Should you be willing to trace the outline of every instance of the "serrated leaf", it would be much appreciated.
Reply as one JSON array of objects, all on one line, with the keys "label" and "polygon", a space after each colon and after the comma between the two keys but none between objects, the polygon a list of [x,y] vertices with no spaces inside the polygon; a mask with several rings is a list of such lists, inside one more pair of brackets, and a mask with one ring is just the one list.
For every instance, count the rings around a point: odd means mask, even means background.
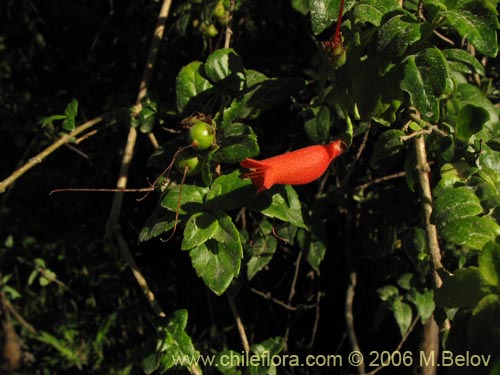
[{"label": "serrated leaf", "polygon": [[233,163],[238,163],[247,157],[251,158],[257,156],[259,153],[259,148],[256,135],[252,128],[242,123],[232,123],[224,127],[219,133],[222,133],[221,137],[222,139],[219,144],[219,149],[213,154],[213,160],[218,162]]},{"label": "serrated leaf", "polygon": [[487,56],[494,57],[498,52],[497,34],[498,24],[497,13],[494,7],[486,2],[471,0],[464,0],[456,2],[458,6],[450,8],[446,11],[440,12],[440,15],[446,17],[447,23],[455,29],[463,38],[467,38],[477,49],[481,53]]},{"label": "serrated leaf", "polygon": [[409,56],[404,66],[403,78],[400,84],[402,90],[408,93],[410,97],[411,104],[415,105],[422,115],[432,121],[437,121],[439,118],[438,98],[446,92],[449,79],[448,65],[444,56],[440,50],[436,48],[428,48],[416,55]]},{"label": "serrated leaf", "polygon": [[[491,294],[481,299],[473,311],[473,315],[469,322],[467,333],[467,340],[470,350],[476,353],[497,353],[500,349],[500,296],[497,294]],[[487,372],[492,375],[496,373],[493,372]]]},{"label": "serrated leaf", "polygon": [[439,195],[434,204],[432,216],[432,221],[441,229],[445,224],[454,220],[477,215],[484,212],[479,199],[469,187],[460,187],[458,188],[445,188],[441,190]]},{"label": "serrated leaf", "polygon": [[474,216],[458,219],[447,223],[440,231],[441,238],[457,245],[480,251],[486,243],[495,239],[500,233],[500,226],[494,221],[488,217],[481,217]]},{"label": "serrated leaf", "polygon": [[78,102],[75,98],[66,106],[65,111],[65,118],[63,122],[62,126],[65,130],[70,131],[74,130],[76,126],[75,120],[78,110]]},{"label": "serrated leaf", "polygon": [[249,87],[242,100],[248,108],[252,109],[252,113],[269,109],[284,101],[289,99],[292,95],[305,87],[306,83],[303,79],[297,78],[271,78],[266,80],[260,81]]},{"label": "serrated leaf", "polygon": [[377,140],[375,144],[375,150],[373,155],[373,159],[372,164],[382,159],[393,157],[399,153],[404,149],[404,145],[401,139],[401,137],[405,135],[405,133],[399,130],[395,129],[391,129],[382,133]]},{"label": "serrated leaf", "polygon": [[489,293],[489,289],[485,286],[485,282],[477,267],[469,267],[467,268],[459,269],[451,276],[443,281],[443,285],[439,289],[435,291],[435,301],[438,306],[450,308],[455,307],[470,307],[474,306],[485,296]]},{"label": "serrated leaf", "polygon": [[[337,20],[339,12],[340,6],[340,0],[310,0],[309,5],[311,16],[311,23],[313,32],[317,35],[333,24]],[[354,0],[346,0],[344,6],[344,13],[348,11],[354,4]]]},{"label": "serrated leaf", "polygon": [[374,0],[363,0],[358,3],[354,9],[354,17],[358,22],[365,23],[370,23],[375,26],[380,26],[383,16],[388,13],[396,10],[401,8],[396,0],[388,0],[384,1]]},{"label": "serrated leaf", "polygon": [[304,127],[306,133],[310,140],[315,143],[323,143],[328,141],[330,129],[333,124],[333,120],[329,108],[326,106],[321,106],[310,109],[306,111],[306,117]]},{"label": "serrated leaf", "polygon": [[141,242],[147,241],[164,233],[168,231],[174,227],[175,217],[175,213],[166,209],[161,206],[156,206],[149,218],[147,220],[140,232],[138,240]]},{"label": "serrated leaf", "polygon": [[483,65],[479,62],[477,58],[473,56],[466,51],[461,49],[443,49],[442,51],[448,62],[450,69],[461,73],[470,74],[477,74],[483,77],[485,74]]},{"label": "serrated leaf", "polygon": [[495,286],[499,286],[500,276],[500,245],[495,242],[488,242],[484,247],[478,259],[478,268],[481,275],[484,280],[489,284]]},{"label": "serrated leaf", "polygon": [[236,209],[243,206],[252,190],[252,182],[248,179],[242,179],[239,170],[236,170],[228,174],[220,176],[214,180],[206,197],[205,203],[205,207],[212,210],[215,209],[220,209],[226,211]]},{"label": "serrated leaf", "polygon": [[181,245],[181,250],[189,250],[204,243],[213,237],[218,227],[217,219],[210,212],[199,212],[194,214],[187,220],[184,231],[183,238]]},{"label": "serrated leaf", "polygon": [[387,71],[391,63],[403,57],[409,47],[423,39],[432,32],[432,27],[429,23],[418,21],[410,13],[396,15],[383,24],[378,33],[377,49],[379,53],[380,70],[383,74]]},{"label": "serrated leaf", "polygon": [[198,95],[210,89],[212,85],[200,72],[203,65],[200,61],[195,61],[183,67],[179,72],[176,79],[176,93],[177,107],[180,113],[182,112],[191,99],[195,98]]},{"label": "serrated leaf", "polygon": [[214,214],[218,224],[217,229],[211,239],[201,245],[194,248],[190,251],[191,260],[197,274],[214,293],[221,295],[227,288],[235,276],[238,275],[240,268],[242,255],[242,246],[239,234],[230,217],[224,211],[216,211]]},{"label": "serrated leaf", "polygon": [[146,374],[150,374],[159,368],[161,373],[165,372],[175,365],[179,365],[178,360],[187,359],[181,364],[190,371],[192,366],[196,366],[200,372],[197,364],[191,363],[193,359],[199,358],[200,353],[196,351],[189,335],[185,332],[188,316],[187,310],[175,310],[168,321],[167,318],[156,323],[156,334],[149,349],[144,355],[142,362],[143,369]]},{"label": "serrated leaf", "polygon": [[410,306],[399,299],[395,299],[391,304],[391,309],[393,312],[396,321],[400,330],[401,336],[404,336],[408,330],[411,324],[412,320],[412,310]]},{"label": "serrated leaf", "polygon": [[303,220],[301,204],[298,195],[290,185],[285,185],[284,187],[279,189],[280,190],[272,195],[270,206],[259,211],[264,215],[271,218],[276,218],[285,222],[288,222],[300,228],[308,229]]},{"label": "serrated leaf", "polygon": [[[166,208],[170,211],[175,212],[178,210],[179,214],[183,215],[189,212],[196,212],[200,210],[203,203],[204,196],[208,192],[208,188],[185,184],[184,186],[179,185],[171,186],[161,201],[161,206]],[[179,194],[181,195],[180,200],[179,199]]]},{"label": "serrated leaf", "polygon": [[246,250],[252,255],[247,265],[247,278],[250,280],[271,261],[277,248],[278,242],[276,238],[272,233],[274,227],[267,220],[263,220],[255,230],[250,244]]},{"label": "serrated leaf", "polygon": [[243,60],[241,58],[232,48],[223,48],[215,51],[207,58],[203,68],[206,75],[211,81],[216,83],[225,81],[225,87],[234,90],[239,90],[243,89],[245,82],[245,77]]},{"label": "serrated leaf", "polygon": [[456,118],[456,134],[459,139],[466,141],[473,135],[481,131],[486,122],[489,121],[489,116],[488,112],[484,109],[480,107],[467,104],[461,108]]},{"label": "serrated leaf", "polygon": [[415,290],[413,290],[409,293],[408,298],[411,302],[415,304],[419,315],[421,319],[423,325],[433,313],[435,308],[434,298],[434,294],[432,290],[425,291],[424,293],[420,293]]}]

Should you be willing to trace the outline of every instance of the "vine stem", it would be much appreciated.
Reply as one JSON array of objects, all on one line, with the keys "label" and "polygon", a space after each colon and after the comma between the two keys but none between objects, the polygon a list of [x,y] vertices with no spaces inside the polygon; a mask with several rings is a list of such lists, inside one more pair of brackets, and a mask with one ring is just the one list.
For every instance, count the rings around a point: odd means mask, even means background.
[{"label": "vine stem", "polygon": [[59,148],[67,143],[71,142],[73,138],[103,121],[106,117],[106,115],[102,115],[88,121],[77,127],[71,132],[63,136],[32,158],[26,163],[16,170],[9,176],[0,182],[0,193],[4,193],[7,187],[11,185],[20,177],[33,167],[40,163],[51,154]]},{"label": "vine stem", "polygon": [[227,298],[233,315],[235,320],[242,344],[243,348],[245,352],[250,352],[250,347],[245,328],[238,310],[234,298],[233,290],[229,290],[227,294]]},{"label": "vine stem", "polygon": [[234,10],[235,8],[236,0],[230,0],[230,5],[228,21],[226,28],[225,35],[224,48],[228,48],[230,47],[231,37],[233,32],[232,29],[232,23]]}]

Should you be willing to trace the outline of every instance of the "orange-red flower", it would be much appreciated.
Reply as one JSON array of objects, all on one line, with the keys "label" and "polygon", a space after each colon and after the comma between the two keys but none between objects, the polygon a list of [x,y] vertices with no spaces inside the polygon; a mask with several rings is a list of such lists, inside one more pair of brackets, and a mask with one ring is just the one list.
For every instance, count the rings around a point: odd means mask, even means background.
[{"label": "orange-red flower", "polygon": [[342,153],[345,149],[345,145],[341,140],[337,140],[326,145],[314,145],[259,161],[253,159],[247,158],[240,163],[242,167],[250,169],[250,172],[243,174],[243,178],[250,178],[254,185],[258,186],[258,192],[269,189],[276,184],[285,184],[298,185],[310,183],[323,175],[332,161]]}]

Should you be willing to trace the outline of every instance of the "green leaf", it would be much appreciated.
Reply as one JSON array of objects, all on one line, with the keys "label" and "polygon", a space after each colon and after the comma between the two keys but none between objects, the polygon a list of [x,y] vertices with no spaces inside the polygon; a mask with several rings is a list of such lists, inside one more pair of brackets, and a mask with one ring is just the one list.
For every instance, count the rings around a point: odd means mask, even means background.
[{"label": "green leaf", "polygon": [[424,324],[432,314],[435,308],[434,298],[434,294],[432,290],[425,291],[424,293],[420,293],[416,290],[412,290],[408,296],[408,300],[415,304],[419,315],[421,319],[422,324]]},{"label": "green leaf", "polygon": [[[337,20],[340,7],[340,0],[309,0],[309,6],[311,14],[311,21],[313,33],[317,35],[321,33],[333,23]],[[354,0],[346,0],[344,7],[344,13],[348,11],[352,6],[354,4]]]},{"label": "green leaf", "polygon": [[[469,322],[467,333],[467,340],[470,350],[475,353],[482,353],[487,354],[494,353],[498,353],[500,349],[500,296],[497,294],[490,294],[480,300],[477,306],[474,308],[473,315]],[[488,372],[488,374],[493,374],[492,372]]]},{"label": "green leaf", "polygon": [[181,113],[192,98],[194,98],[201,93],[205,92],[210,89],[213,85],[200,73],[203,65],[200,61],[195,61],[183,67],[178,74],[176,80],[176,90],[177,108]]},{"label": "green leaf", "polygon": [[375,150],[373,155],[373,159],[372,163],[375,163],[382,159],[389,158],[394,156],[401,152],[404,148],[404,144],[400,138],[406,134],[399,130],[395,129],[391,129],[382,133],[377,140],[375,144]]},{"label": "green leaf", "polygon": [[384,73],[387,71],[391,63],[400,59],[405,54],[409,47],[423,39],[432,32],[432,26],[428,23],[419,21],[411,15],[407,13],[396,15],[383,24],[378,33],[378,38],[377,49],[379,53],[380,71]]},{"label": "green leaf", "polygon": [[486,144],[481,145],[481,152],[479,156],[479,165],[484,168],[488,168],[493,170],[500,175],[500,152],[496,151],[490,147]]},{"label": "green leaf", "polygon": [[266,80],[256,82],[253,86],[248,83],[248,90],[243,97],[243,101],[247,107],[253,110],[253,113],[266,110],[274,107],[278,104],[288,99],[294,94],[305,87],[306,83],[303,79],[297,78],[271,78]]},{"label": "green leaf", "polygon": [[410,306],[399,299],[395,299],[391,304],[391,309],[393,312],[396,321],[400,330],[401,336],[404,336],[408,330],[411,324],[412,318],[412,310]]},{"label": "green leaf", "polygon": [[143,369],[146,374],[150,374],[159,369],[162,373],[179,364],[177,361],[183,361],[182,365],[186,368],[191,371],[191,367],[194,366],[200,371],[197,364],[191,363],[192,360],[198,358],[200,354],[195,349],[189,335],[185,332],[188,316],[187,310],[176,310],[169,319],[164,319],[156,323],[156,334],[150,346],[143,357],[142,363]]},{"label": "green leaf", "polygon": [[[203,203],[204,196],[208,192],[208,188],[185,184],[184,186],[179,185],[171,186],[163,198],[160,206],[167,208],[169,211],[176,212],[178,209],[179,214],[183,215],[189,212],[196,212],[200,210]],[[179,199],[179,194],[181,195],[180,200]]]},{"label": "green leaf", "polygon": [[312,142],[317,143],[322,143],[326,142],[329,138],[329,134],[333,121],[329,108],[326,106],[320,106],[309,109],[306,111],[305,128],[305,132]]},{"label": "green leaf", "polygon": [[459,139],[466,141],[473,135],[481,131],[486,122],[489,121],[489,115],[487,111],[483,108],[467,104],[461,108],[456,118],[456,134]]},{"label": "green leaf", "polygon": [[483,77],[485,74],[483,65],[473,56],[466,51],[459,49],[442,49],[443,54],[447,60],[451,70],[466,74],[477,74]]},{"label": "green leaf", "polygon": [[308,12],[309,14],[309,0],[291,0],[292,7],[298,12],[305,16]]},{"label": "green leaf", "polygon": [[446,11],[440,12],[440,15],[446,17],[447,23],[455,29],[459,33],[461,37],[466,38],[474,45],[479,52],[487,56],[495,57],[498,52],[497,34],[498,24],[497,16],[498,14],[493,5],[485,1],[467,0],[462,0],[457,2],[457,7],[454,6]]},{"label": "green leaf", "polygon": [[75,119],[78,111],[78,102],[75,98],[66,106],[65,111],[65,118],[63,122],[62,127],[67,131],[71,131],[75,129],[76,127]]},{"label": "green leaf", "polygon": [[198,212],[191,216],[186,223],[181,247],[182,250],[189,250],[204,243],[214,236],[215,232],[218,228],[218,223],[216,218],[211,213],[205,212]]},{"label": "green leaf", "polygon": [[499,286],[500,276],[500,245],[495,242],[488,242],[484,247],[481,253],[478,258],[478,268],[481,275],[484,280],[489,284],[495,286]]},{"label": "green leaf", "polygon": [[388,13],[396,10],[401,9],[397,1],[398,0],[388,0],[384,1],[374,0],[363,0],[358,3],[354,9],[354,18],[357,22],[364,23],[370,23],[375,26],[380,26],[383,16]]},{"label": "green leaf", "polygon": [[409,56],[404,67],[403,78],[400,85],[402,90],[409,94],[411,104],[415,105],[422,115],[432,121],[438,121],[439,115],[438,99],[446,92],[448,83],[450,79],[448,67],[445,57],[439,49],[435,48],[428,48],[416,55]]},{"label": "green leaf", "polygon": [[271,261],[277,248],[278,242],[276,238],[272,233],[273,229],[272,224],[265,220],[260,223],[259,227],[254,230],[252,239],[247,251],[252,255],[247,265],[247,277],[249,281]]},{"label": "green leaf", "polygon": [[206,75],[211,81],[216,83],[225,81],[226,87],[235,90],[239,90],[243,89],[245,81],[245,77],[243,60],[241,58],[232,48],[223,48],[215,51],[208,57],[204,65],[204,71]]},{"label": "green leaf", "polygon": [[190,251],[191,260],[197,274],[214,293],[221,295],[227,288],[235,276],[238,275],[240,268],[242,255],[242,247],[240,238],[237,230],[232,221],[231,217],[222,211],[216,211],[214,214],[218,224],[217,229],[214,233],[212,238],[201,245],[194,248]]},{"label": "green leaf", "polygon": [[272,200],[269,206],[259,211],[266,216],[272,218],[276,218],[285,222],[289,222],[297,227],[307,229],[307,227],[303,220],[301,204],[298,195],[290,185],[286,185],[282,188],[278,188],[280,190],[272,195]]},{"label": "green leaf", "polygon": [[389,301],[393,299],[395,297],[399,296],[399,292],[396,286],[392,285],[388,285],[381,288],[377,289],[377,293],[379,294],[379,298],[383,301]]},{"label": "green leaf", "polygon": [[441,238],[454,244],[476,250],[481,250],[486,243],[495,239],[500,233],[500,226],[494,221],[488,217],[481,217],[474,216],[458,219],[447,223],[440,231]]},{"label": "green leaf", "polygon": [[459,269],[451,276],[443,281],[443,285],[439,289],[435,291],[435,301],[438,306],[450,308],[457,307],[470,307],[474,306],[485,296],[489,293],[489,288],[485,287],[485,282],[477,267],[469,267],[467,268]]},{"label": "green leaf", "polygon": [[80,354],[77,350],[73,350],[67,341],[60,339],[55,336],[48,333],[44,331],[40,331],[38,335],[32,336],[37,340],[51,346],[55,349],[65,358],[75,365],[78,369],[82,369],[83,364]]},{"label": "green leaf", "polygon": [[147,220],[144,226],[139,234],[139,242],[147,241],[164,233],[170,230],[174,227],[175,217],[175,213],[166,209],[158,204],[155,208],[150,216]]},{"label": "green leaf", "polygon": [[213,154],[213,160],[218,162],[233,163],[238,163],[247,157],[251,158],[257,156],[259,153],[259,147],[257,141],[257,137],[251,127],[241,123],[231,123],[231,124],[220,129],[218,133],[221,133],[221,140],[219,144],[219,149]]},{"label": "green leaf", "polygon": [[465,187],[453,188],[446,188],[442,189],[434,204],[432,216],[432,222],[436,224],[441,229],[445,224],[454,220],[477,215],[484,212],[479,199],[470,188],[463,186]]},{"label": "green leaf", "polygon": [[[457,86],[457,92],[456,96],[460,101],[462,105],[470,104],[484,109],[488,111],[490,118],[491,123],[497,123],[499,120],[499,116],[495,107],[491,102],[485,95],[477,86],[464,83],[462,83]],[[489,138],[485,139],[488,140]]]},{"label": "green leaf", "polygon": [[205,207],[210,210],[219,209],[226,211],[236,209],[244,206],[247,199],[252,190],[252,182],[248,179],[242,179],[239,170],[236,170],[228,174],[220,176],[214,180],[206,197],[205,202]]}]

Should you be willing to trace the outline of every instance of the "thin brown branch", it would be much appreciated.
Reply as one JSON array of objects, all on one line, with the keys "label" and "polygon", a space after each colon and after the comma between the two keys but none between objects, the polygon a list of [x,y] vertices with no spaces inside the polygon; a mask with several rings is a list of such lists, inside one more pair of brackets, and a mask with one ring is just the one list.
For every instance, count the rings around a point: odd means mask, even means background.
[{"label": "thin brown branch", "polygon": [[238,310],[234,299],[234,296],[231,290],[227,293],[227,295],[228,301],[231,308],[231,310],[235,320],[242,344],[243,348],[245,352],[250,352],[250,347],[248,339],[246,333],[245,328]]},{"label": "thin brown branch", "polygon": [[[132,116],[137,116],[142,109],[142,100],[146,97],[149,85],[156,60],[160,43],[163,38],[166,20],[171,6],[172,0],[164,0],[159,14],[153,38],[144,69],[142,78]],[[130,128],[123,155],[118,179],[116,185],[116,189],[125,189],[127,184],[130,165],[133,158],[135,146],[137,138],[137,132],[135,128]],[[113,202],[107,225],[108,231],[115,231],[118,225],[124,194],[123,192],[117,192],[114,196]]]},{"label": "thin brown branch", "polygon": [[422,136],[415,139],[415,147],[418,177],[421,190],[421,195],[422,207],[424,214],[425,228],[428,247],[433,267],[433,276],[435,289],[441,287],[442,281],[439,272],[445,271],[441,261],[441,253],[439,245],[436,226],[431,223],[432,205],[432,197],[430,183],[428,174],[430,170],[429,164],[427,160],[427,156],[424,138]]},{"label": "thin brown branch", "polygon": [[160,146],[156,137],[154,134],[155,133],[150,132],[149,134],[148,132],[148,137],[152,145],[155,149],[158,149]]},{"label": "thin brown branch", "polygon": [[371,122],[370,122],[364,134],[362,142],[357,152],[353,161],[345,175],[342,181],[342,185],[346,185],[351,175],[354,170],[356,165],[360,158],[366,146],[368,139],[371,127]]},{"label": "thin brown branch", "polygon": [[[291,305],[291,303],[296,292],[296,286],[298,278],[300,267],[301,262],[303,254],[302,251],[299,251],[295,264],[295,267],[294,274],[290,288],[288,299],[288,305]],[[289,312],[287,315],[287,324],[284,337],[284,344],[285,348],[287,348],[290,329],[291,316]]]},{"label": "thin brown branch", "polygon": [[[353,303],[355,294],[355,290],[357,282],[357,274],[355,271],[351,271],[349,277],[349,283],[346,294],[345,309],[345,318],[349,340],[351,344],[351,348],[353,352],[357,352],[361,353],[361,351],[357,338],[355,331],[354,319],[353,310]],[[357,367],[358,374],[365,374],[365,366],[363,362]]]},{"label": "thin brown branch", "polygon": [[396,173],[380,177],[372,180],[368,182],[361,185],[358,185],[354,190],[361,191],[372,185],[388,181],[394,179],[405,177],[406,173],[405,171],[401,171]]},{"label": "thin brown branch", "polygon": [[[412,322],[409,328],[406,333],[393,351],[393,353],[396,352],[400,352],[404,344],[405,343],[412,332],[416,325],[419,320],[419,316],[416,316]],[[367,373],[365,374],[368,375],[374,375],[387,366],[382,365]]]},{"label": "thin brown branch", "polygon": [[231,39],[233,33],[232,28],[232,23],[236,0],[230,0],[230,6],[226,29],[225,33],[225,37],[224,48],[228,48],[230,47]]},{"label": "thin brown branch", "polygon": [[[315,318],[312,331],[310,343],[309,343],[308,347],[311,348],[314,346],[315,341],[319,324],[321,309],[321,299],[323,294],[321,291],[320,285],[318,285],[318,289],[316,295],[316,305]],[[320,273],[318,269],[317,274],[318,280],[320,277]]]},{"label": "thin brown branch", "polygon": [[273,297],[270,292],[263,292],[259,290],[252,287],[249,289],[254,293],[267,300],[269,300],[287,310],[292,311],[297,311],[298,309],[297,307],[287,304],[287,303]]},{"label": "thin brown branch", "polygon": [[[110,213],[107,224],[107,231],[108,235],[112,234],[116,239],[118,245],[124,257],[136,280],[155,313],[161,317],[166,316],[157,301],[147,282],[136,263],[122,234],[119,224],[119,219],[123,201],[124,193],[122,190],[115,193]],[[132,116],[137,116],[142,109],[142,101],[146,96],[157,56],[160,43],[163,38],[166,20],[169,12],[172,0],[164,0],[159,14],[152,42],[144,69],[142,78],[134,109]],[[117,189],[125,189],[127,185],[128,175],[131,162],[133,158],[135,146],[137,138],[137,132],[135,128],[131,128],[128,135],[120,168],[119,176],[116,186]],[[200,373],[197,366],[192,366],[191,371],[196,374]]]},{"label": "thin brown branch", "polygon": [[28,331],[33,334],[37,334],[37,330],[22,317],[22,316],[14,307],[10,302],[10,301],[3,297],[3,304],[5,308],[6,311],[10,312],[15,319]]},{"label": "thin brown branch", "polygon": [[121,251],[123,256],[132,272],[136,280],[143,292],[147,300],[156,314],[161,317],[165,317],[166,315],[157,301],[146,280],[142,274],[132,255],[128,246],[121,232],[116,230],[115,235],[118,246]]},{"label": "thin brown branch", "polygon": [[0,193],[5,192],[6,188],[15,182],[20,177],[33,167],[40,163],[51,154],[59,148],[67,143],[71,142],[76,136],[91,128],[105,119],[105,115],[103,115],[90,120],[77,127],[71,132],[63,136],[38,154],[30,159],[30,160],[15,171],[7,178],[0,182]]}]

